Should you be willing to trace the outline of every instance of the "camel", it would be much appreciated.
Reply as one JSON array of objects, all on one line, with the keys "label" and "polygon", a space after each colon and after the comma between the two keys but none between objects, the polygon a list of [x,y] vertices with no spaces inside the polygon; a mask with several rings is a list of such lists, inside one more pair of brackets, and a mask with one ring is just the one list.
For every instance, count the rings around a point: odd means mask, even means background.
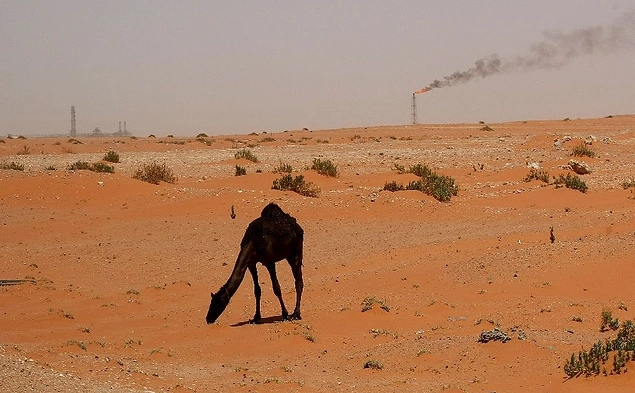
[{"label": "camel", "polygon": [[[261,288],[259,284],[256,265],[259,261],[268,271],[272,282],[273,290],[280,303],[283,320],[291,319],[296,320],[301,319],[300,305],[303,288],[302,267],[303,243],[303,230],[293,217],[286,213],[276,204],[271,202],[262,211],[261,216],[250,223],[241,242],[241,247],[233,270],[227,282],[215,293],[211,292],[211,302],[206,318],[208,324],[214,323],[226,308],[230,300],[240,285],[248,268],[253,279],[256,308],[252,323],[261,323],[260,301],[261,297]],[[276,272],[276,262],[286,258],[290,266],[295,280],[296,302],[294,311],[290,316],[284,304],[280,286]]]}]

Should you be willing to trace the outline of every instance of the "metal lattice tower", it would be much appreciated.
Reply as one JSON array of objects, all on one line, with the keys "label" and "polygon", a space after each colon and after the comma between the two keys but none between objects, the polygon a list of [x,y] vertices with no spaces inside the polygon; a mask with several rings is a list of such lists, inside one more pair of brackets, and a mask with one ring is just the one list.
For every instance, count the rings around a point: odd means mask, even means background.
[{"label": "metal lattice tower", "polygon": [[416,100],[416,95],[414,92],[412,95],[412,101],[411,120],[413,125],[419,124],[418,123],[417,115]]},{"label": "metal lattice tower", "polygon": [[71,137],[76,137],[77,130],[76,129],[76,122],[75,107],[73,106],[71,106],[71,129],[70,131]]}]

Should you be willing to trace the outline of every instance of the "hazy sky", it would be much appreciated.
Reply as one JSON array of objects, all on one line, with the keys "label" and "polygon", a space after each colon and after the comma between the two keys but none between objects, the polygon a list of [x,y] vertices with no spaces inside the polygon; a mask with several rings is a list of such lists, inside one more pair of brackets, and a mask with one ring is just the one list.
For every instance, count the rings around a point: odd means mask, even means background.
[{"label": "hazy sky", "polygon": [[[89,132],[98,126],[104,133],[117,131],[119,121],[127,121],[128,130],[139,136],[172,134],[181,135],[275,132],[306,127],[311,129],[410,124],[412,92],[439,80],[443,85],[417,97],[419,123],[436,123],[601,117],[611,114],[635,113],[635,30],[635,0],[548,0],[514,1],[507,0],[317,1],[300,0],[218,1],[54,1],[0,0],[0,136],[63,133],[70,131],[70,106],[76,106],[78,132]],[[460,84],[443,78],[474,73],[478,59],[495,60],[500,67]],[[535,57],[548,56],[546,64]]]}]

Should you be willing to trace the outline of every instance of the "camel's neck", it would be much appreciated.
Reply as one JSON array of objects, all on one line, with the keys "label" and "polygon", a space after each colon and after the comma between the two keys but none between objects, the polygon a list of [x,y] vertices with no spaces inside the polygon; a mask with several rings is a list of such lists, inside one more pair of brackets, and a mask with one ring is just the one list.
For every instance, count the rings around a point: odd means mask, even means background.
[{"label": "camel's neck", "polygon": [[250,261],[249,257],[252,253],[252,247],[251,242],[247,242],[241,249],[237,259],[236,263],[232,272],[227,282],[226,282],[224,286],[230,298],[236,292],[242,281],[248,268]]}]

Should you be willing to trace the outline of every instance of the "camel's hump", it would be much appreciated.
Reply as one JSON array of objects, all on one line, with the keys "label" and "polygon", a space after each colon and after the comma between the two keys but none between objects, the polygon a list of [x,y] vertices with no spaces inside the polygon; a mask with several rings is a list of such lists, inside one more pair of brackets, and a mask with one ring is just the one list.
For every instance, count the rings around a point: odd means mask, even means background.
[{"label": "camel's hump", "polygon": [[261,213],[261,217],[277,217],[287,214],[283,212],[283,211],[276,203],[272,202],[271,202],[263,209]]}]

